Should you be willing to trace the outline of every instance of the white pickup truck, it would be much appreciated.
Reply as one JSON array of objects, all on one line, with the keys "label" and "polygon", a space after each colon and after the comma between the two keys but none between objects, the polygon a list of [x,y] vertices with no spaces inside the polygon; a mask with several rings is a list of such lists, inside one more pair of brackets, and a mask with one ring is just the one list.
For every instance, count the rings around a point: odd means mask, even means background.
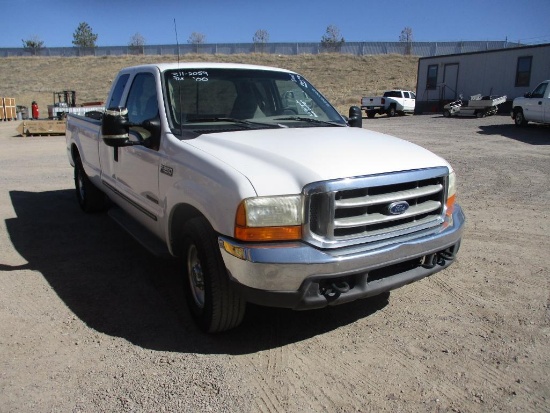
[{"label": "white pickup truck", "polygon": [[440,271],[452,263],[460,246],[464,215],[456,200],[455,172],[444,159],[410,142],[362,129],[361,109],[352,106],[349,118],[343,118],[305,78],[288,70],[248,65],[200,63],[146,65],[122,69],[114,81],[104,114],[68,115],[66,139],[68,159],[74,168],[77,201],[86,213],[109,208],[110,215],[152,251],[181,258],[188,308],[200,328],[208,332],[220,332],[237,326],[243,318],[246,302],[295,309],[311,309],[334,305],[387,292]]},{"label": "white pickup truck", "polygon": [[545,80],[538,85],[532,92],[526,93],[524,97],[518,97],[513,100],[511,116],[517,126],[525,126],[529,121],[533,122],[550,124],[550,80]]},{"label": "white pickup truck", "polygon": [[416,96],[414,92],[401,90],[391,90],[384,92],[383,97],[372,97],[368,96],[361,99],[361,110],[365,111],[368,118],[373,118],[377,114],[387,114],[390,118],[397,114],[414,113]]}]

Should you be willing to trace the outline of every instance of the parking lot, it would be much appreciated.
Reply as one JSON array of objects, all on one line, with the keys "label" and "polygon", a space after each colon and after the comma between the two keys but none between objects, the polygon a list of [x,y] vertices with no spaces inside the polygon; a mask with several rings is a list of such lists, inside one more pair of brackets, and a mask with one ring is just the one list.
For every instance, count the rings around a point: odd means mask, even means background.
[{"label": "parking lot", "polygon": [[0,122],[0,412],[210,411],[245,412],[336,412],[397,411],[470,412],[504,411],[533,412],[550,411],[550,216],[550,126],[532,125],[517,129],[508,115],[483,118],[446,118],[437,114],[362,120],[364,128],[404,138],[425,147],[447,159],[458,173],[458,200],[467,215],[466,230],[457,261],[449,269],[395,291],[387,297],[316,311],[300,312],[251,306],[241,327],[223,335],[208,336],[198,332],[187,312],[181,290],[181,273],[176,262],[158,260],[147,253],[104,214],[86,215],[79,210],[73,188],[73,172],[66,157],[64,136],[15,137],[16,122]]}]

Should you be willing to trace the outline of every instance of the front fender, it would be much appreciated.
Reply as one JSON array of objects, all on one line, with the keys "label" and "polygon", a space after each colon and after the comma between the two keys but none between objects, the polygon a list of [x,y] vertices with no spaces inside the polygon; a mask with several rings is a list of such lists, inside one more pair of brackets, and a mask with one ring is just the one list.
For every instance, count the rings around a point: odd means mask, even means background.
[{"label": "front fender", "polygon": [[255,190],[247,178],[239,172],[227,165],[207,156],[192,157],[191,152],[187,152],[180,159],[185,159],[187,163],[172,163],[166,167],[172,172],[171,176],[161,173],[159,177],[160,194],[164,194],[163,202],[166,210],[163,228],[167,240],[173,241],[177,230],[182,218],[177,215],[183,211],[193,211],[205,217],[216,232],[220,234],[232,237],[234,230],[235,215],[237,207],[242,200],[257,195]]}]

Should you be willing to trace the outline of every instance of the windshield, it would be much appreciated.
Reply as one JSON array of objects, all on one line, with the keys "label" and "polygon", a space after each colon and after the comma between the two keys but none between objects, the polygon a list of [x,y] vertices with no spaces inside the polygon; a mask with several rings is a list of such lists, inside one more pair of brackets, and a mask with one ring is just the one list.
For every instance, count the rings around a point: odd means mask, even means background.
[{"label": "windshield", "polygon": [[192,131],[196,133],[209,133],[240,129],[286,127],[345,126],[345,121],[320,93],[300,75],[266,70],[242,69],[198,68],[166,71],[164,75],[169,122],[174,133],[179,135],[179,131]]}]

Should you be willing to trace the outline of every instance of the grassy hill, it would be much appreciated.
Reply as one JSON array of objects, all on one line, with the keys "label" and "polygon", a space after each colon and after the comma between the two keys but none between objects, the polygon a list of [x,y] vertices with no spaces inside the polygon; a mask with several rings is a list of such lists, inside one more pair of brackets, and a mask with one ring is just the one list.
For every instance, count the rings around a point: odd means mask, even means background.
[{"label": "grassy hill", "polygon": [[[264,54],[230,55],[200,55],[183,55],[180,61],[195,62],[215,61],[224,62],[258,64],[285,68],[299,72],[318,88],[341,113],[346,114],[350,106],[359,104],[362,95],[378,94],[387,89],[396,88],[415,89],[416,82],[418,57],[410,56],[390,55],[357,56],[336,54],[302,55],[293,56]],[[16,104],[30,107],[34,99],[39,105],[41,117],[47,117],[47,105],[53,103],[53,91],[75,90],[77,95],[77,103],[105,100],[115,75],[121,68],[139,64],[177,61],[177,56],[105,56],[103,57],[16,57],[0,58],[0,96],[15,98]]]}]

